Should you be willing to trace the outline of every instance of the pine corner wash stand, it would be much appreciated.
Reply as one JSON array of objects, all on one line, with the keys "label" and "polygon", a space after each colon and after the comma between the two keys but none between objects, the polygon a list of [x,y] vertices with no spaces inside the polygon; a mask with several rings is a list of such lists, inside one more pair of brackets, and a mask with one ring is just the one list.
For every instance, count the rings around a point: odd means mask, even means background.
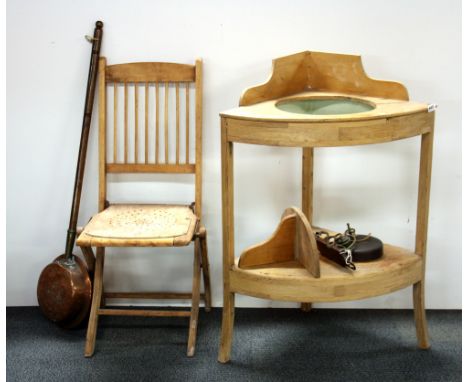
[{"label": "pine corner wash stand", "polygon": [[[365,73],[359,56],[314,52],[307,51],[273,60],[273,73],[266,83],[246,90],[243,94],[238,108],[221,113],[223,240],[223,264],[224,300],[221,341],[218,359],[221,363],[229,362],[233,332],[235,301],[235,293],[268,299],[301,302],[304,310],[313,302],[331,302],[361,299],[386,294],[412,285],[416,330],[419,348],[429,348],[424,302],[424,283],[434,122],[434,106],[409,101],[407,89],[400,83],[370,79]],[[312,218],[312,183],[314,148],[361,145],[393,141],[421,135],[421,145],[415,247],[412,251],[385,244],[383,258],[367,263],[359,263],[356,272],[349,272],[320,258],[314,242],[309,244],[314,248],[311,259],[316,262],[317,273],[311,274],[299,263],[295,264],[278,262],[266,267],[241,268],[235,256],[234,242],[233,173],[235,143],[290,147],[302,147],[302,211],[310,223]]]}]

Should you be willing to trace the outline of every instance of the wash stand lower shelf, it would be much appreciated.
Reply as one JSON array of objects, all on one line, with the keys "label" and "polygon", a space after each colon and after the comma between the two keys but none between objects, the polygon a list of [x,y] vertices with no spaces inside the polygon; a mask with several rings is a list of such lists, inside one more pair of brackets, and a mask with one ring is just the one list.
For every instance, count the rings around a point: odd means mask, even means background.
[{"label": "wash stand lower shelf", "polygon": [[268,299],[301,302],[333,302],[354,300],[377,296],[389,293],[411,285],[421,280],[422,274],[422,262],[420,257],[409,251],[395,246],[385,245],[383,258],[368,262],[358,263],[356,272],[339,266],[325,258],[320,257],[320,278],[313,277],[300,263],[295,260],[277,263],[270,266],[260,266],[244,269],[238,268],[238,259],[229,274],[231,291],[237,293]]}]

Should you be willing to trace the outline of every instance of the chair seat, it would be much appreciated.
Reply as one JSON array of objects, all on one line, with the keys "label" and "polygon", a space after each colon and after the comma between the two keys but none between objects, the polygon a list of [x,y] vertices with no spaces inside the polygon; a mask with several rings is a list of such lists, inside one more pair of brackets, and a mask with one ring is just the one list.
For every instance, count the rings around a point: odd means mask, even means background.
[{"label": "chair seat", "polygon": [[94,246],[98,247],[121,246],[184,246],[190,244],[195,231],[198,219],[190,207],[181,205],[122,204],[115,204],[95,215],[86,226],[77,240],[77,246]]}]

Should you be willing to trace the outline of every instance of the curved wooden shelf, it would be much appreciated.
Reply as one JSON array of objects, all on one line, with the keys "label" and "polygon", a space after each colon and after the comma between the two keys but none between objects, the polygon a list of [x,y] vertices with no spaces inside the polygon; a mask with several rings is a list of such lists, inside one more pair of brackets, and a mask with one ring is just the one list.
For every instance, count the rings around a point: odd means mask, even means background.
[{"label": "curved wooden shelf", "polygon": [[362,299],[386,294],[414,284],[422,279],[423,270],[421,257],[410,251],[385,244],[383,257],[376,261],[356,263],[357,271],[348,270],[333,263],[321,256],[320,261],[320,278],[315,278],[296,260],[245,269],[238,268],[238,258],[229,273],[231,290],[238,293],[261,298],[277,300],[301,302],[333,302]]},{"label": "curved wooden shelf", "polygon": [[[371,97],[350,97],[346,94],[315,92],[306,92],[289,97],[234,109],[221,113],[227,132],[227,140],[232,142],[291,147],[331,147],[361,145],[388,142],[412,137],[431,132],[434,121],[434,113],[428,111],[427,104],[399,100],[379,99]],[[361,113],[337,115],[313,115],[293,113],[280,110],[274,105],[278,102],[290,99],[324,97],[331,97],[341,96],[369,102],[375,105],[375,109]]]},{"label": "curved wooden shelf", "polygon": [[227,140],[231,142],[288,147],[331,147],[363,145],[389,142],[421,135],[432,131],[434,113],[421,112],[413,115],[356,122],[307,122],[303,123],[285,122],[269,122],[250,120],[240,120],[224,117],[224,124],[227,131]]},{"label": "curved wooden shelf", "polygon": [[[355,122],[409,115],[428,111],[428,104],[419,102],[374,97],[344,93],[320,91],[305,91],[288,96],[262,102],[248,106],[242,106],[225,111],[220,113],[220,116],[251,121],[278,122],[314,123],[321,122]],[[281,109],[275,106],[286,101],[310,99],[325,99],[343,99],[354,100],[371,105],[373,108],[369,110],[356,113],[334,114],[306,114],[287,111]]]}]

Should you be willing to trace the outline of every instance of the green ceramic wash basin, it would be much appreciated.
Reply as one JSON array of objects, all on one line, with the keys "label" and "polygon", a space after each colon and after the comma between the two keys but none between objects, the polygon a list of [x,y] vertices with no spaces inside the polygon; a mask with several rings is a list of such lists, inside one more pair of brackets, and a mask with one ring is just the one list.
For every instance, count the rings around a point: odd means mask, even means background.
[{"label": "green ceramic wash basin", "polygon": [[376,107],[366,102],[356,99],[344,98],[311,98],[307,99],[296,99],[281,101],[274,105],[279,109],[287,112],[294,113],[316,115],[332,115],[351,114],[365,112],[373,109]]}]

